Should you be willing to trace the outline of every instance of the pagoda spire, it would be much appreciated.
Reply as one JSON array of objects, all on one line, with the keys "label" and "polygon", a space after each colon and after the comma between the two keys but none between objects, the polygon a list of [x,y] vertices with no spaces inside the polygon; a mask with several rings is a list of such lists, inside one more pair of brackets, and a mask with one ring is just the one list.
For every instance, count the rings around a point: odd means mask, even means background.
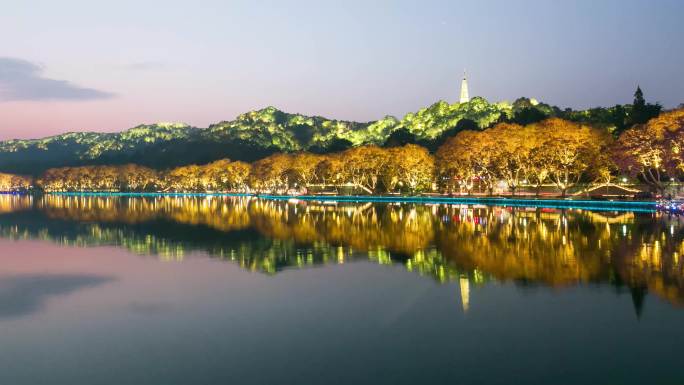
[{"label": "pagoda spire", "polygon": [[470,101],[468,87],[465,68],[463,78],[461,83],[460,96],[459,103],[467,103]]}]

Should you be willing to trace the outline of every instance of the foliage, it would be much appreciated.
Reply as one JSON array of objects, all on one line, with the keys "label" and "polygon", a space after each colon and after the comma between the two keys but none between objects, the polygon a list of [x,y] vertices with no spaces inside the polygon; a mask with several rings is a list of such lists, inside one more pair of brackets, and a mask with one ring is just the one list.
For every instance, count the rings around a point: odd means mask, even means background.
[{"label": "foliage", "polygon": [[47,191],[118,191],[123,190],[144,191],[158,188],[158,173],[154,170],[144,167],[130,164],[121,166],[90,166],[57,168],[47,170],[36,182],[38,186]]},{"label": "foliage", "polygon": [[469,102],[450,104],[442,100],[398,119],[389,115],[377,121],[364,123],[287,113],[271,107],[245,113],[230,121],[225,121],[201,129],[178,123],[162,123],[138,126],[119,133],[71,133],[35,140],[12,140],[0,142],[0,171],[13,173],[38,175],[50,168],[96,165],[123,165],[133,163],[156,169],[165,169],[193,164],[203,164],[226,158],[251,162],[278,152],[289,153],[303,151],[320,154],[346,151],[352,147],[371,145],[398,146],[418,144],[433,152],[451,137],[464,130],[480,131],[505,122],[527,125],[555,117],[580,123],[618,134],[634,124],[641,124],[661,113],[661,105],[646,103],[639,88],[633,105],[617,106],[609,108],[600,107],[582,111],[564,110],[527,98],[519,98],[512,104],[506,102],[492,103],[480,97],[474,97]]},{"label": "foliage", "polygon": [[23,176],[10,174],[0,173],[0,192],[24,191],[30,189],[32,183],[31,178]]},{"label": "foliage", "polygon": [[[522,184],[539,187],[548,183],[555,184],[562,196],[579,182],[596,182],[609,183],[619,171],[640,178],[662,192],[667,178],[678,177],[684,170],[684,108],[665,113],[647,123],[628,130],[615,142],[606,130],[557,118],[552,118],[524,126],[513,123],[499,123],[487,130],[464,130],[446,140],[433,157],[425,147],[411,143],[404,145],[383,148],[375,145],[365,145],[330,154],[316,154],[304,151],[272,154],[252,163],[224,159],[201,165],[187,165],[160,171],[140,165],[99,165],[53,168],[46,171],[34,182],[37,187],[47,191],[250,191],[282,193],[292,189],[305,192],[315,186],[339,187],[350,186],[370,193],[397,192],[412,193],[433,191],[436,185],[444,191],[470,193],[476,190],[492,193],[502,182],[513,195]],[[0,173],[0,190],[27,190],[32,184],[31,178]]]},{"label": "foliage", "polygon": [[507,104],[491,104],[481,98],[474,98],[470,103],[450,104],[442,101],[413,113],[409,113],[401,121],[391,116],[374,122],[364,123],[337,120],[286,113],[271,107],[239,115],[235,120],[220,122],[202,130],[182,124],[166,123],[139,126],[120,133],[71,133],[35,140],[12,140],[0,142],[0,171],[39,174],[49,168],[88,165],[118,165],[134,163],[153,168],[161,169],[192,164],[200,164],[226,158],[247,161],[254,161],[276,152],[308,151],[318,153],[338,152],[356,146],[385,143],[394,131],[403,130],[426,144],[457,125],[463,119],[473,120],[481,128],[486,128],[498,119],[502,112],[511,109]]},{"label": "foliage", "polygon": [[613,156],[621,171],[634,176],[638,176],[661,192],[665,189],[665,182],[667,176],[674,177],[684,169],[684,108],[665,113],[645,124],[638,125],[624,132],[618,140]]},{"label": "foliage", "polygon": [[549,179],[556,185],[564,196],[569,188],[578,183],[586,171],[598,167],[597,162],[603,158],[598,156],[610,147],[610,137],[605,133],[587,126],[555,118],[551,118],[532,126],[532,130],[536,131],[535,136],[539,139],[538,146],[546,156],[542,160],[548,170]]},{"label": "foliage", "polygon": [[530,179],[534,185],[540,186],[548,180],[557,185],[563,196],[568,189],[578,183],[587,170],[599,167],[598,160],[605,160],[598,155],[610,146],[610,139],[607,134],[592,128],[556,118],[552,118],[523,127],[516,124],[500,123],[493,128],[482,132],[464,131],[449,140],[436,153],[439,174],[447,191],[460,191],[470,193],[477,183],[491,193],[497,180],[505,181],[509,190],[514,193],[523,180]]}]

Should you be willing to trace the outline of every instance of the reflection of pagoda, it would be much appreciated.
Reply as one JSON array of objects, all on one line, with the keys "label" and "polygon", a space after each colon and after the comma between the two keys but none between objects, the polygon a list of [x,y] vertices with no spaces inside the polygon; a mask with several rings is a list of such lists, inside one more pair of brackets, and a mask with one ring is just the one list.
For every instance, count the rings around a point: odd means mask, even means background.
[{"label": "reflection of pagoda", "polygon": [[461,276],[459,280],[461,296],[462,306],[464,313],[468,312],[469,306],[469,281],[467,277],[466,277]]},{"label": "reflection of pagoda", "polygon": [[459,103],[467,103],[470,101],[468,87],[465,70],[464,69],[464,74],[461,85],[460,96]]}]

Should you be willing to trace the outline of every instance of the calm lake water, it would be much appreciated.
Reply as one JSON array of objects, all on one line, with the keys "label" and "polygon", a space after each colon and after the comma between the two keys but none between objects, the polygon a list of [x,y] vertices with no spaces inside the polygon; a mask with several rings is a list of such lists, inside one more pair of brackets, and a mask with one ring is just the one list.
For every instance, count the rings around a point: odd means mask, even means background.
[{"label": "calm lake water", "polygon": [[613,212],[477,206],[292,202],[230,197],[213,198],[21,197],[3,195],[0,204],[0,384],[356,384],[684,384],[681,353],[684,341],[684,224],[680,218],[654,213]]}]

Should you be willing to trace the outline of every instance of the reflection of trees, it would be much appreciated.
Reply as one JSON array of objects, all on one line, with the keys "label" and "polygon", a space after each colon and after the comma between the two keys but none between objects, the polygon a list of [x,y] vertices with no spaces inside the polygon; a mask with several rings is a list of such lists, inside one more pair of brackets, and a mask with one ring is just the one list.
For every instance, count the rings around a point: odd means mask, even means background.
[{"label": "reflection of trees", "polygon": [[315,241],[321,241],[334,245],[346,245],[358,250],[370,250],[380,248],[404,255],[410,255],[429,246],[434,238],[433,216],[426,206],[375,206],[371,204],[339,206],[321,206],[309,204],[295,205],[283,205],[281,201],[255,201],[250,207],[250,215],[254,227],[264,234],[277,239],[292,239],[299,243],[311,243]]},{"label": "reflection of trees", "polygon": [[523,283],[562,286],[594,282],[607,282],[617,286],[626,285],[635,293],[650,291],[675,303],[684,302],[684,268],[680,259],[684,251],[684,232],[678,219],[661,215],[564,210],[398,204],[320,204],[313,202],[290,202],[243,197],[185,198],[162,197],[137,198],[49,196],[34,199],[9,196],[0,199],[0,232],[4,238],[41,238],[75,246],[118,245],[137,253],[158,255],[166,259],[180,259],[192,250],[202,250],[251,270],[273,273],[288,267],[298,268],[328,263],[342,263],[353,258],[365,258],[384,264],[403,264],[406,269],[442,281],[457,281],[468,291],[463,279],[476,284],[492,278]]},{"label": "reflection of trees", "polygon": [[9,213],[24,210],[31,209],[33,202],[33,197],[31,196],[24,195],[4,194],[0,194],[0,214]]},{"label": "reflection of trees", "polygon": [[467,269],[479,268],[498,279],[540,282],[554,286],[565,285],[576,282],[596,281],[607,275],[609,268],[609,256],[596,247],[600,231],[585,231],[594,226],[580,213],[553,213],[517,211],[510,211],[500,208],[484,208],[473,210],[460,210],[451,214],[453,219],[440,234],[438,242],[444,255]]},{"label": "reflection of trees", "polygon": [[227,231],[243,229],[249,226],[249,221],[245,205],[236,205],[222,199],[160,196],[147,198],[105,197],[77,196],[47,195],[40,200],[37,206],[50,218],[84,221],[138,223],[164,218],[180,223],[195,225],[205,225],[218,230]]},{"label": "reflection of trees", "polygon": [[477,268],[500,280],[511,280],[556,286],[580,283],[608,281],[617,285],[626,284],[631,288],[646,288],[673,302],[684,303],[684,272],[680,256],[684,250],[683,233],[679,220],[655,214],[637,216],[625,213],[614,216],[578,211],[553,212],[510,210],[498,208],[484,208],[473,210],[458,210],[437,240],[438,246],[446,258],[467,270]]},{"label": "reflection of trees", "polygon": [[684,264],[681,259],[684,252],[684,236],[680,218],[670,218],[664,217],[657,221],[645,220],[635,222],[632,228],[618,227],[610,235],[614,241],[612,245],[614,263],[618,276],[632,288],[645,288],[672,302],[684,304]]}]

